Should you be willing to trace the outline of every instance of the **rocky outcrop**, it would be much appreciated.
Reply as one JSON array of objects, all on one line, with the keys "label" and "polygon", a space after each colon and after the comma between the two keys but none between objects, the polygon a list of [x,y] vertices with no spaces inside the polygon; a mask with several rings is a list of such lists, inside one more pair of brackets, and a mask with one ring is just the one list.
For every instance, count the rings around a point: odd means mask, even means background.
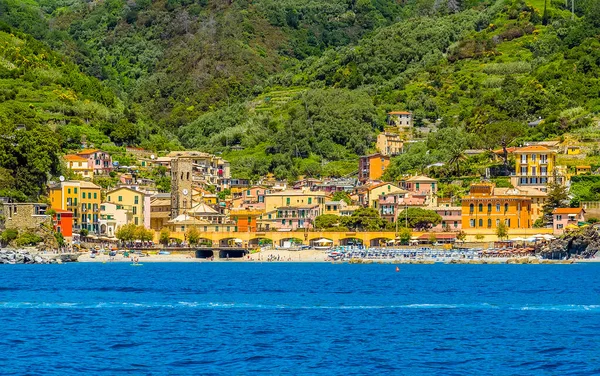
[{"label": "rocky outcrop", "polygon": [[0,249],[0,264],[53,264],[76,261],[77,257],[73,258],[70,254],[52,255],[40,254],[24,249]]},{"label": "rocky outcrop", "polygon": [[574,257],[579,258],[591,258],[600,251],[600,234],[595,227],[588,227],[566,234],[561,237],[550,242],[536,246],[536,253],[545,258],[562,258],[566,256],[568,258]]}]

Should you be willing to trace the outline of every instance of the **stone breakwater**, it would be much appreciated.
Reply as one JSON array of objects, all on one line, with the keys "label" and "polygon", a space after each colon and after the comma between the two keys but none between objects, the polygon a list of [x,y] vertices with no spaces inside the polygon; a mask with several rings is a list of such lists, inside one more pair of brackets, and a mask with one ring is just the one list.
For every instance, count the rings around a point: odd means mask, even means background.
[{"label": "stone breakwater", "polygon": [[66,262],[72,262],[77,260],[76,255],[66,254],[43,254],[37,253],[24,249],[0,249],[0,264],[60,264]]}]

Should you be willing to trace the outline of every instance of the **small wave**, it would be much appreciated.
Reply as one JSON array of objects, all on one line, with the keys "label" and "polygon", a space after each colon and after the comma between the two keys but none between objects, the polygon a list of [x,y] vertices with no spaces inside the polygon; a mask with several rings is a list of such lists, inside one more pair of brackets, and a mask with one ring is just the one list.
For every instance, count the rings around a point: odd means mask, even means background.
[{"label": "small wave", "polygon": [[600,311],[600,305],[543,305],[531,306],[527,305],[527,306],[520,307],[520,310],[527,311],[554,311],[575,312],[596,311]]},{"label": "small wave", "polygon": [[232,309],[269,310],[415,310],[476,310],[499,309],[529,311],[595,312],[600,310],[600,305],[501,305],[486,303],[458,304],[436,303],[417,303],[397,305],[307,305],[271,304],[240,303],[232,302],[208,302],[181,301],[177,302],[0,302],[0,309],[99,309],[106,308],[113,309],[117,308],[126,309],[164,308],[177,309],[220,309],[224,310]]}]

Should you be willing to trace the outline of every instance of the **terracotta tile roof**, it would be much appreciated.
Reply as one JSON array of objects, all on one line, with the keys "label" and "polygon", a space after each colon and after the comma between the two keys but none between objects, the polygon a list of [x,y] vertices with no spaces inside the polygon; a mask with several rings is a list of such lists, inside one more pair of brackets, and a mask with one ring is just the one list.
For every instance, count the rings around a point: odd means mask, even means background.
[{"label": "terracotta tile roof", "polygon": [[387,113],[390,115],[408,115],[412,114],[411,112],[403,111],[392,111]]},{"label": "terracotta tile roof", "polygon": [[553,151],[544,146],[540,145],[531,145],[533,146],[528,146],[520,148],[514,151],[518,153],[521,152],[539,152],[537,151],[546,152],[553,152]]},{"label": "terracotta tile roof", "polygon": [[551,213],[556,214],[578,214],[582,211],[584,212],[586,211],[582,208],[557,208]]},{"label": "terracotta tile roof", "polygon": [[[507,149],[507,153],[510,154],[514,153],[515,151],[519,149],[520,148],[514,147],[508,147]],[[497,154],[501,154],[500,155],[504,153],[503,149],[497,149],[499,150],[494,150],[493,153]]]},{"label": "terracotta tile roof", "polygon": [[84,149],[77,153],[79,155],[86,155],[101,151],[99,150],[101,149]]},{"label": "terracotta tile roof", "polygon": [[435,179],[430,178],[426,176],[414,176],[406,180],[411,182],[414,181],[422,181],[433,182],[437,182],[437,180]]},{"label": "terracotta tile roof", "polygon": [[78,155],[72,154],[68,154],[63,156],[63,158],[67,161],[80,161],[82,162],[87,161],[87,158],[84,158]]}]

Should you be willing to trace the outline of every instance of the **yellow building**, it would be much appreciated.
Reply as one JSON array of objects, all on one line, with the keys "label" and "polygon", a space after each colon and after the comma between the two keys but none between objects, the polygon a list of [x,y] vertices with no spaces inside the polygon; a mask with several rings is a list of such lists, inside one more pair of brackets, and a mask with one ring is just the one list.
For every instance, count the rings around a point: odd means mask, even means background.
[{"label": "yellow building", "polygon": [[566,154],[569,155],[579,155],[581,152],[581,148],[578,146],[567,146],[566,150]]},{"label": "yellow building", "polygon": [[576,166],[576,175],[591,174],[592,171],[591,166],[587,165],[582,165],[580,166]]},{"label": "yellow building", "polygon": [[487,229],[495,230],[498,226],[500,222],[504,222],[510,229],[518,229],[531,228],[533,224],[532,217],[531,198],[523,195],[518,189],[510,188],[496,188],[494,184],[490,183],[476,183],[471,185],[469,194],[462,198],[462,227],[464,231]]},{"label": "yellow building", "polygon": [[377,149],[382,155],[389,156],[398,155],[403,152],[403,140],[401,136],[395,133],[383,132],[378,135],[376,145]]},{"label": "yellow building", "polygon": [[101,197],[101,188],[91,182],[79,181],[65,181],[50,188],[50,200],[52,209],[68,210],[73,212],[73,230],[87,229],[91,233],[99,234],[99,220]]},{"label": "yellow building", "polygon": [[93,168],[89,164],[88,159],[74,154],[68,154],[63,157],[66,163],[68,169],[77,174],[83,178],[93,179]]},{"label": "yellow building", "polygon": [[323,213],[324,214],[341,215],[341,212],[349,206],[345,201],[341,200],[339,201],[326,201],[325,204],[325,209]]},{"label": "yellow building", "polygon": [[128,223],[132,223],[136,225],[142,225],[147,228],[150,228],[150,221],[151,217],[150,212],[150,195],[144,191],[140,191],[126,187],[120,187],[108,192],[106,196],[106,202],[112,203],[117,205],[117,209],[123,209],[127,210],[128,218]]},{"label": "yellow building", "polygon": [[528,186],[546,191],[547,184],[557,178],[556,173],[556,152],[544,146],[537,145],[519,148],[514,151],[516,159],[515,176],[512,182],[514,186]]},{"label": "yellow building", "polygon": [[282,191],[279,191],[267,193],[264,198],[265,202],[265,211],[268,212],[272,211],[280,207],[284,207],[303,206],[317,204],[320,206],[321,212],[323,212],[327,194],[324,192],[305,190],[286,190]]}]

